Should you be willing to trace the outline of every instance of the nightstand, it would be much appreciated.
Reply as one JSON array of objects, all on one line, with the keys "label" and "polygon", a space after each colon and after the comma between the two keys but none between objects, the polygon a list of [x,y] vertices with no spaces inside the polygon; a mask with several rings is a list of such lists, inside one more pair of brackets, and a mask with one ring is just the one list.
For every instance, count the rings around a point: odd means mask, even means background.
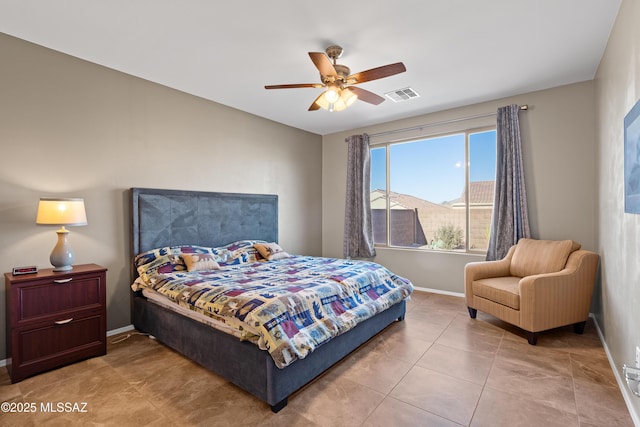
[{"label": "nightstand", "polygon": [[106,354],[106,268],[94,264],[74,265],[73,270],[66,272],[53,272],[53,269],[42,269],[38,273],[14,276],[10,273],[5,273],[6,300],[6,326],[7,368],[13,384],[30,376],[84,359]]}]

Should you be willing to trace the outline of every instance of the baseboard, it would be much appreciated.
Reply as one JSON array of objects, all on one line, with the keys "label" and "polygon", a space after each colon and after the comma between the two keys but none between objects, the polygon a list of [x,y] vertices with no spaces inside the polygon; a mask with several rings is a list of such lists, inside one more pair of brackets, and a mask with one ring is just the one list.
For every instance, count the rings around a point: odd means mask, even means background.
[{"label": "baseboard", "polygon": [[109,331],[107,331],[107,337],[108,337],[125,332],[127,332],[133,330],[134,330],[134,326],[131,323],[130,325],[120,328]]},{"label": "baseboard", "polygon": [[[108,337],[125,332],[126,332],[130,331],[134,329],[133,325],[129,325],[124,327],[108,331],[107,331],[106,335]],[[4,359],[0,360],[0,367],[4,367],[7,363],[7,359]]]},{"label": "baseboard", "polygon": [[464,293],[461,293],[446,291],[441,290],[422,287],[418,287],[414,286],[414,290],[432,293],[446,295],[458,297],[464,297]]},{"label": "baseboard", "polygon": [[631,393],[625,381],[622,377],[621,372],[616,366],[614,362],[597,320],[593,314],[590,314],[596,327],[598,335],[600,339],[615,377],[628,410],[635,426],[640,426],[640,416],[635,410],[633,403],[633,399],[639,399]]}]

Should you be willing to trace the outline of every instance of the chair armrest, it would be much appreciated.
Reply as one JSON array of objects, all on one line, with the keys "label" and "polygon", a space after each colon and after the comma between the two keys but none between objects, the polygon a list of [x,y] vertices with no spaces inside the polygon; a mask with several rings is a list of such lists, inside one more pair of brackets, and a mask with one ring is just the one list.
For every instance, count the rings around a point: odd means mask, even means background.
[{"label": "chair armrest", "polygon": [[472,289],[471,285],[473,281],[488,278],[509,276],[510,264],[516,246],[513,245],[503,259],[494,261],[486,261],[472,262],[465,265],[464,277],[465,283],[465,294],[468,303],[472,294]]},{"label": "chair armrest", "polygon": [[519,283],[520,291],[520,308],[521,312],[520,325],[525,330],[536,332],[584,321],[588,318],[599,259],[598,254],[584,250],[573,251],[568,259],[564,269],[559,272],[529,276],[521,279]]}]

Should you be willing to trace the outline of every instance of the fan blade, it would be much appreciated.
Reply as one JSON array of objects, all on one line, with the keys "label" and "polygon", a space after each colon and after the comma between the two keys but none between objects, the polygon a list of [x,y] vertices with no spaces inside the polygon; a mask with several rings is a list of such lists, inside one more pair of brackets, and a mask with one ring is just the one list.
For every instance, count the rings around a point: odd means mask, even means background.
[{"label": "fan blade", "polygon": [[265,89],[280,89],[301,88],[321,88],[325,86],[322,84],[315,83],[313,84],[293,84],[271,85],[267,85],[266,84]]},{"label": "fan blade", "polygon": [[396,63],[392,64],[375,68],[354,74],[347,77],[346,81],[350,84],[356,84],[378,79],[401,73],[406,71],[405,65],[401,62]]},{"label": "fan blade", "polygon": [[308,54],[316,67],[320,72],[323,77],[328,76],[337,76],[337,73],[329,58],[327,57],[325,53],[319,52],[309,52]]},{"label": "fan blade", "polygon": [[317,110],[321,108],[319,104],[316,101],[322,97],[324,93],[321,93],[314,101],[309,108],[308,111],[313,111]]},{"label": "fan blade", "polygon": [[349,86],[348,89],[357,95],[358,99],[371,104],[377,105],[383,102],[385,99],[374,93],[363,89],[358,87]]}]

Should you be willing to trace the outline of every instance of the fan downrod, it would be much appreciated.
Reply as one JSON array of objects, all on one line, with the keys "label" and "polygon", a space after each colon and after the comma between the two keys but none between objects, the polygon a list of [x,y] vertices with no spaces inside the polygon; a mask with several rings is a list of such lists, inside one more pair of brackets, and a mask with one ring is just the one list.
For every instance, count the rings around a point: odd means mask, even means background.
[{"label": "fan downrod", "polygon": [[[333,61],[333,65],[335,72],[336,70],[337,79],[340,83],[344,84],[348,75],[350,75],[350,68],[344,65],[337,64],[337,59],[341,57],[343,53],[343,47],[336,45],[328,46],[325,51],[327,55]],[[326,81],[323,83],[327,83]]]},{"label": "fan downrod", "polygon": [[325,51],[328,57],[332,59],[335,66],[337,59],[338,59],[342,56],[343,52],[343,48],[340,46],[336,45],[332,45],[332,46],[327,47]]}]

